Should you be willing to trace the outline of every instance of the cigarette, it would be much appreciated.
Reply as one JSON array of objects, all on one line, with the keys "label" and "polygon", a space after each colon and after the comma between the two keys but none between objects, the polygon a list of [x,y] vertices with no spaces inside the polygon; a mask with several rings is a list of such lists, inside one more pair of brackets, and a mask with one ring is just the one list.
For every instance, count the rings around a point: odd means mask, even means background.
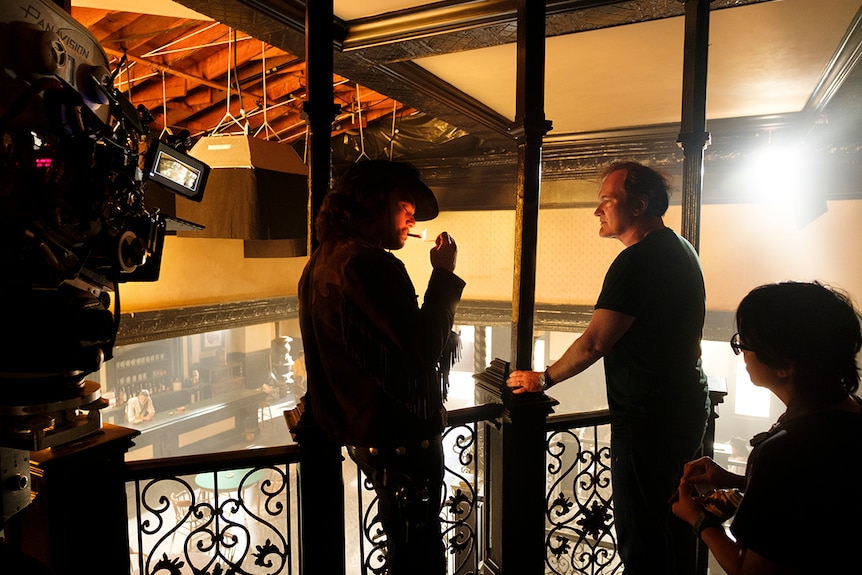
[{"label": "cigarette", "polygon": [[426,240],[427,229],[423,229],[420,233],[408,232],[408,237],[412,237],[420,239],[424,241]]}]

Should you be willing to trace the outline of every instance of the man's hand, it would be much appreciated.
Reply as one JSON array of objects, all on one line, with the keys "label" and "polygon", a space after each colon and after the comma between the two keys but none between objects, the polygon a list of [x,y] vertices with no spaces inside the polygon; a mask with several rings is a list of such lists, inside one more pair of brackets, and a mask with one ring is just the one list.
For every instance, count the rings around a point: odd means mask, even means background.
[{"label": "man's hand", "polygon": [[434,247],[430,250],[430,260],[433,268],[439,268],[454,272],[457,255],[457,247],[454,241],[448,233],[444,231],[437,236]]},{"label": "man's hand", "polygon": [[539,392],[543,391],[542,387],[538,384],[538,379],[542,372],[538,372],[525,370],[518,370],[510,373],[506,383],[513,393],[518,394],[528,392]]}]

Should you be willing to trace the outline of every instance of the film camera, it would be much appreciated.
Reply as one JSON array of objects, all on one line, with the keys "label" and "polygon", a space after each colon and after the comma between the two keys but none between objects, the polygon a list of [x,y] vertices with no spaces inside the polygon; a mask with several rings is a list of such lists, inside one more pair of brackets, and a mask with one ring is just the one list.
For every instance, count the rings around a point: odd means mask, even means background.
[{"label": "film camera", "polygon": [[119,65],[112,74],[106,53],[87,30],[49,0],[7,0],[0,4],[0,265],[0,322],[5,332],[0,353],[0,449],[37,450],[60,445],[102,427],[98,410],[108,404],[100,396],[98,384],[84,379],[112,355],[120,314],[119,284],[126,282],[158,280],[168,217],[146,207],[143,198],[152,181],[189,200],[201,201],[210,167],[165,142],[148,137],[151,117],[145,107],[136,108],[113,84]]}]

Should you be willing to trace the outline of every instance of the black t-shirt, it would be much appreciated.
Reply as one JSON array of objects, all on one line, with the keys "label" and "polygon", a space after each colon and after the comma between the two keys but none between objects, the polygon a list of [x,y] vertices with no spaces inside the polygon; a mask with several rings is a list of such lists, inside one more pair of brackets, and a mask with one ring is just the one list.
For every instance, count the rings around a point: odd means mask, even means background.
[{"label": "black t-shirt", "polygon": [[756,444],[749,458],[747,469],[748,479],[743,499],[731,525],[731,531],[741,545],[768,559],[796,568],[799,573],[811,574],[830,573],[856,573],[860,571],[858,546],[862,543],[862,498],[859,487],[862,482],[862,415],[848,412],[822,412],[796,418],[777,427],[766,439]]},{"label": "black t-shirt", "polygon": [[622,251],[609,268],[596,307],[635,316],[635,321],[604,359],[610,409],[617,414],[678,417],[690,414],[692,418],[703,417],[708,407],[707,382],[700,363],[702,330],[705,316],[705,288],[699,259],[692,245],[668,227],[649,233],[645,238]]}]

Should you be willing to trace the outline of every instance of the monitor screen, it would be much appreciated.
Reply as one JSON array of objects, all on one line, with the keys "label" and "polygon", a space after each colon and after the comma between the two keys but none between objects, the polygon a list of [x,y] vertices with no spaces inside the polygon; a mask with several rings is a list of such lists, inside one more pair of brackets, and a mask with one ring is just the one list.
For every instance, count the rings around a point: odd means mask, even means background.
[{"label": "monitor screen", "polygon": [[205,184],[209,171],[209,166],[199,160],[173,149],[162,142],[156,142],[149,158],[149,167],[148,174],[150,178],[178,194],[198,202],[202,200]]},{"label": "monitor screen", "polygon": [[197,185],[201,174],[201,171],[181,161],[175,157],[162,151],[158,153],[155,172],[180,185],[193,191],[197,189]]}]

